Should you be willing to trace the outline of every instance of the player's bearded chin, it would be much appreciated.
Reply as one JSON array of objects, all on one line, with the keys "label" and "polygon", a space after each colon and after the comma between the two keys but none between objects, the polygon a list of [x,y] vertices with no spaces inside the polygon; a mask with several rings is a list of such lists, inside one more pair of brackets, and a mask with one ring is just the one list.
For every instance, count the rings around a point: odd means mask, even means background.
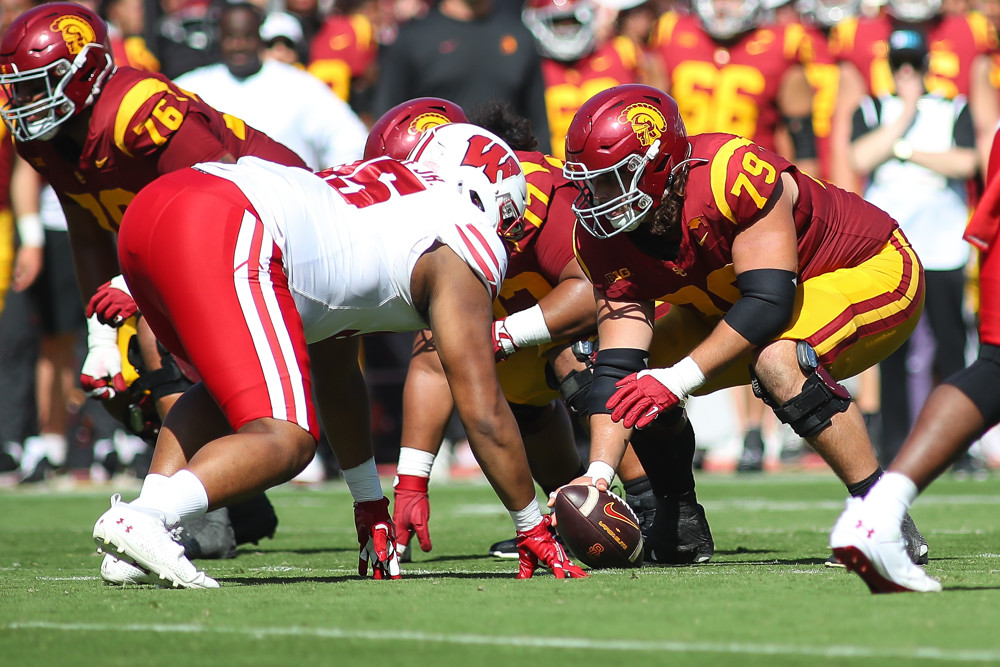
[{"label": "player's bearded chin", "polygon": [[658,250],[657,254],[664,259],[671,259],[676,258],[681,240],[681,217],[688,173],[686,168],[679,172],[665,193],[662,202],[656,209],[652,211],[648,223],[640,226],[652,240],[655,240]]}]

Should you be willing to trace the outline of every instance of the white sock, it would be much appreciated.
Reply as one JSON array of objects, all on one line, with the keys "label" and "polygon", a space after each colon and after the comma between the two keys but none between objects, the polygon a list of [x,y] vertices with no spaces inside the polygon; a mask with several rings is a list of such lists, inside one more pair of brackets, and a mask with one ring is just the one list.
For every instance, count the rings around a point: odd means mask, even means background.
[{"label": "white sock", "polygon": [[894,472],[886,472],[871,489],[865,499],[865,503],[878,511],[886,513],[900,522],[919,494],[915,483],[903,474]]},{"label": "white sock", "polygon": [[155,498],[157,493],[162,486],[170,478],[162,474],[150,473],[145,476],[138,498],[129,504],[140,506],[147,506],[150,499]]},{"label": "white sock", "polygon": [[522,532],[527,531],[537,526],[542,521],[542,517],[537,499],[533,498],[529,504],[521,510],[517,511],[508,511],[515,525],[516,530]]},{"label": "white sock", "polygon": [[355,502],[365,502],[382,499],[384,495],[381,486],[374,458],[373,457],[353,468],[342,471],[343,477],[349,488]]},{"label": "white sock", "polygon": [[204,485],[190,470],[180,470],[172,476],[161,481],[154,479],[153,486],[148,489],[145,482],[139,499],[130,504],[139,509],[148,508],[162,513],[167,527],[173,527],[183,519],[192,516],[205,513],[208,507],[208,498]]},{"label": "white sock", "polygon": [[421,477],[429,477],[436,455],[432,453],[404,446],[400,450],[397,466],[397,475],[411,475]]}]

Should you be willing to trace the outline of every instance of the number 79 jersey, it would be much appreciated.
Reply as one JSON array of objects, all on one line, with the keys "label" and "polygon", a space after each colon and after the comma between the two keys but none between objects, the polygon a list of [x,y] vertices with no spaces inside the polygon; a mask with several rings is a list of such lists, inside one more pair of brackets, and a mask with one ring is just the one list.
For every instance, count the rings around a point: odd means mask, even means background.
[{"label": "number 79 jersey", "polygon": [[486,215],[452,185],[421,164],[381,158],[316,172],[290,168],[247,156],[234,164],[209,163],[194,168],[235,183],[252,205],[264,228],[282,254],[282,265],[309,343],[331,337],[345,337],[382,332],[419,330],[430,325],[414,305],[410,280],[417,261],[424,252],[438,242],[451,248],[466,263],[483,284],[490,301],[497,297],[508,263],[507,250]]},{"label": "number 79 jersey", "polygon": [[883,211],[855,195],[801,173],[789,161],[745,139],[724,133],[690,136],[692,162],[681,217],[681,240],[677,258],[671,262],[643,253],[628,233],[598,240],[577,224],[574,235],[577,258],[597,289],[613,300],[660,300],[675,305],[693,308],[708,316],[721,317],[740,297],[733,268],[732,243],[737,233],[758,220],[771,201],[780,195],[781,173],[790,172],[800,191],[793,211],[796,230],[800,281],[843,268],[857,266],[881,251],[899,225]]}]

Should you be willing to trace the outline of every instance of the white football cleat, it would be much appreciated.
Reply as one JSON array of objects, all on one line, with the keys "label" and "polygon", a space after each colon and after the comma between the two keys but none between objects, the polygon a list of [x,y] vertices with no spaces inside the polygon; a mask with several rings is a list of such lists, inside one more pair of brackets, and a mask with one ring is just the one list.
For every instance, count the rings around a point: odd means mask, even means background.
[{"label": "white football cleat", "polygon": [[942,588],[939,581],[931,577],[920,567],[914,564],[907,554],[900,526],[874,516],[861,498],[848,498],[845,510],[831,531],[830,544],[834,554],[847,569],[858,574],[868,586],[872,593],[915,592],[940,592]]},{"label": "white football cleat", "polygon": [[98,547],[102,552],[120,560],[125,560],[148,571],[151,575],[167,581],[175,587],[194,588],[219,588],[218,582],[199,571],[185,555],[184,547],[173,540],[162,519],[123,503],[119,494],[111,496],[111,508],[100,517],[93,530],[93,537]]},{"label": "white football cleat", "polygon": [[105,584],[118,586],[146,584],[159,585],[162,581],[158,576],[128,561],[116,558],[110,554],[105,554],[100,570],[102,579]]}]

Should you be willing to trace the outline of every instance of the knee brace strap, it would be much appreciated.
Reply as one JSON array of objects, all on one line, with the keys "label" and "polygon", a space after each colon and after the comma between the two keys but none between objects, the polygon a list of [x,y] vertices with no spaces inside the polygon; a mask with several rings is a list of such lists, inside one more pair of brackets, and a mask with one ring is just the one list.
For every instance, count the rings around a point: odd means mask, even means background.
[{"label": "knee brace strap", "polygon": [[781,422],[788,424],[800,437],[806,438],[814,436],[829,427],[833,416],[846,411],[850,405],[851,399],[849,392],[832,378],[826,370],[820,366],[813,371],[807,378],[800,393],[773,411]]}]

